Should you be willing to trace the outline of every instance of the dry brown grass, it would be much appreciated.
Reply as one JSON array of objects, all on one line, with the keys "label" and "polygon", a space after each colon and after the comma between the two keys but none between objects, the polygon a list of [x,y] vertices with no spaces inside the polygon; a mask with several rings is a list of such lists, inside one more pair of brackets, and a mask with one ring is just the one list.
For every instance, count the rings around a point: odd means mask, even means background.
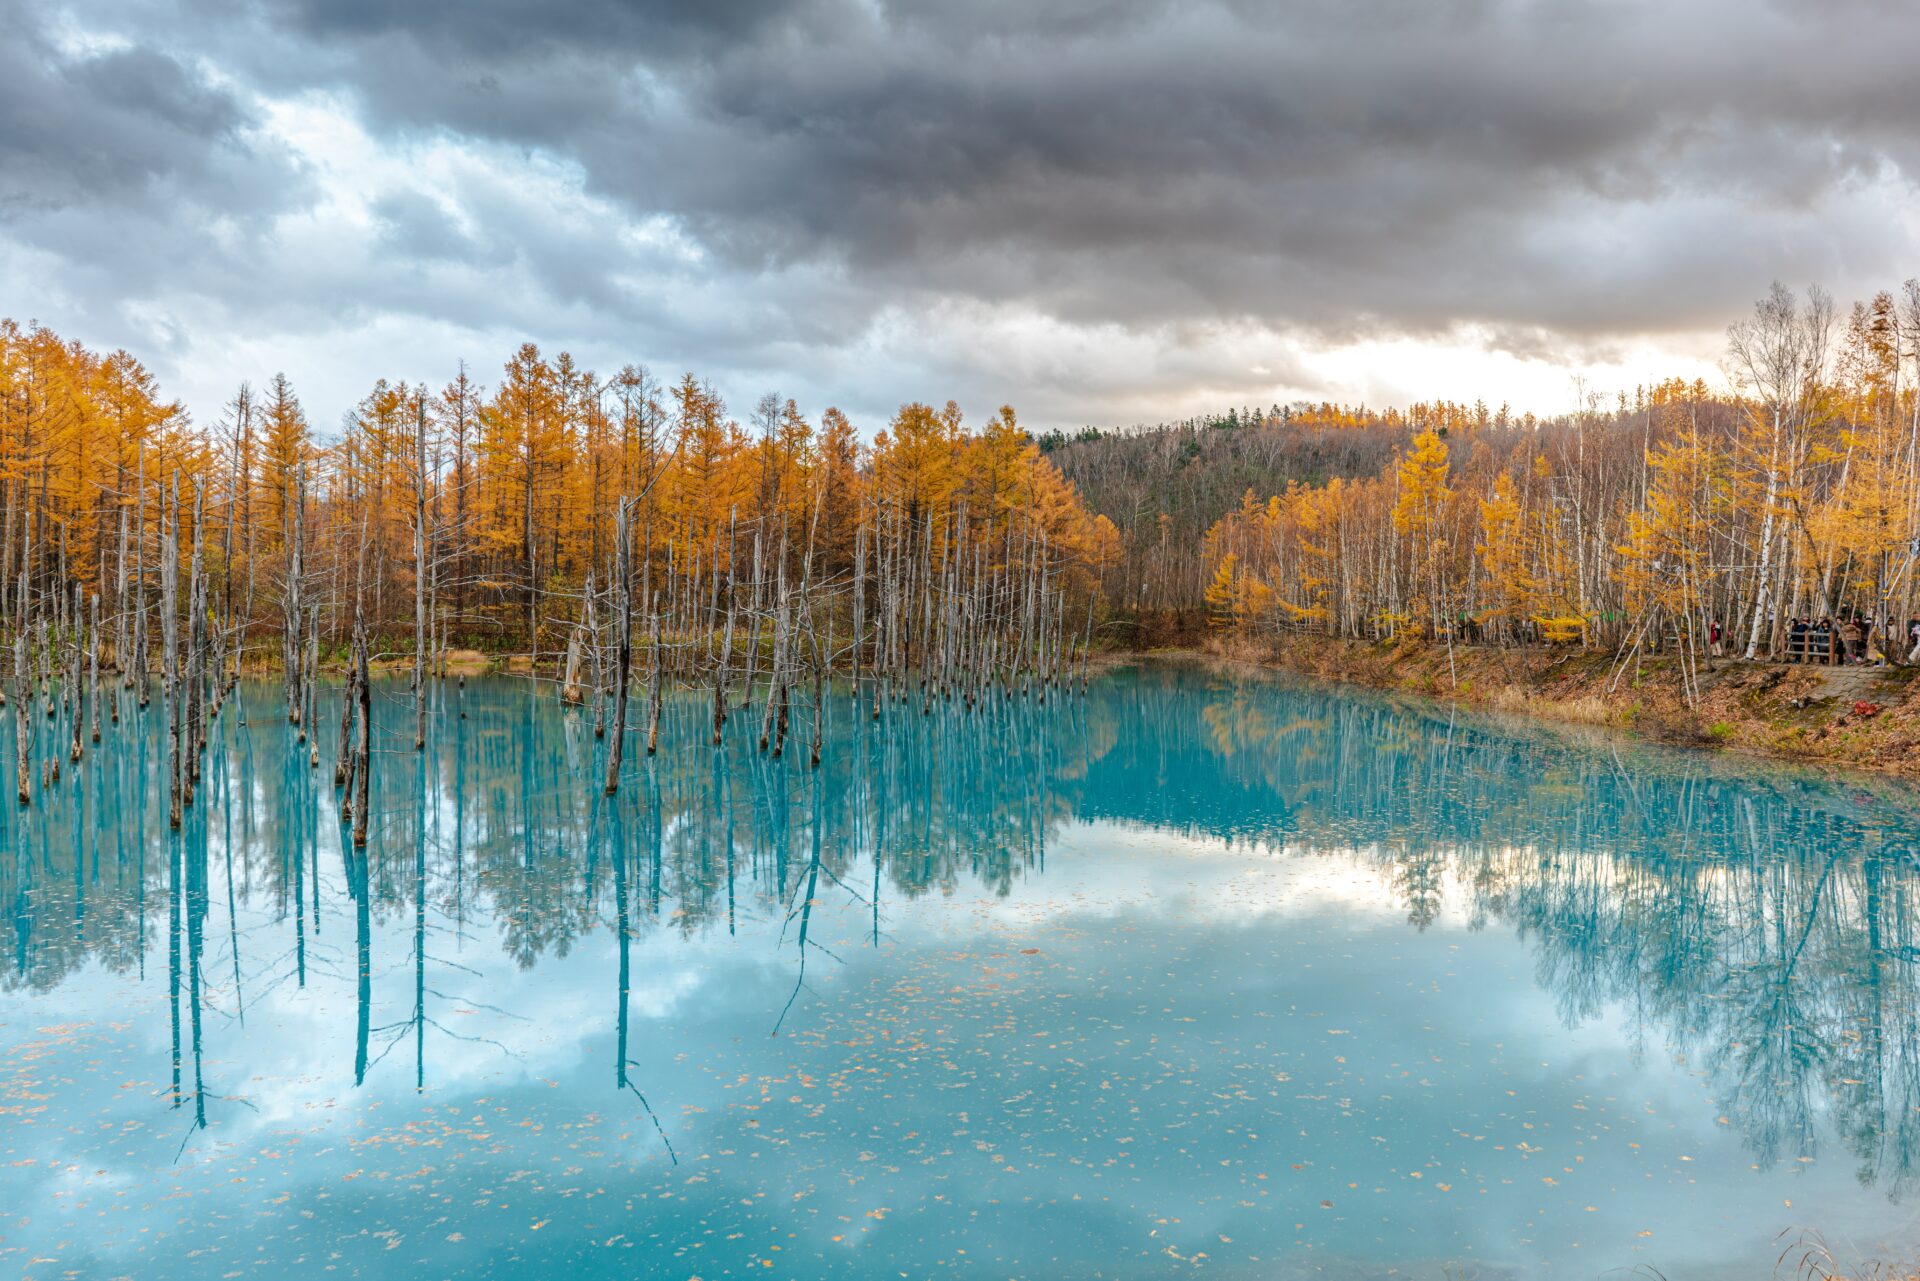
[{"label": "dry brown grass", "polygon": [[490,660],[481,651],[468,649],[449,650],[446,656],[446,669],[449,674],[456,675],[475,676],[484,674],[489,670]]},{"label": "dry brown grass", "polygon": [[1802,1281],[1920,1281],[1920,1265],[1887,1261],[1849,1261],[1837,1255],[1822,1235],[1815,1231],[1790,1229],[1779,1235],[1784,1247],[1776,1264],[1775,1277]]},{"label": "dry brown grass", "polygon": [[1622,716],[1622,707],[1595,693],[1560,699],[1546,697],[1512,686],[1503,686],[1495,689],[1488,701],[1488,706],[1497,711],[1568,723],[1604,727],[1618,724]]}]

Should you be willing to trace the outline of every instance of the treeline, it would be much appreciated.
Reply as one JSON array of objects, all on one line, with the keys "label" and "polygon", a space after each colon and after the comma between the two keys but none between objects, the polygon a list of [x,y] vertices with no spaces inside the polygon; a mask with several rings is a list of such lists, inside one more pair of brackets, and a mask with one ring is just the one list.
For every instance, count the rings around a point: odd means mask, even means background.
[{"label": "treeline", "polygon": [[[631,684],[645,677],[650,751],[667,681],[711,686],[716,737],[736,695],[759,700],[760,741],[779,751],[788,730],[790,688],[846,674],[897,695],[977,697],[990,683],[1043,691],[1085,664],[1100,569],[1117,555],[1118,539],[1020,428],[1010,407],[970,430],[956,405],[907,404],[867,441],[831,407],[814,424],[792,400],[764,397],[743,426],[692,373],[668,387],[631,364],[606,378],[524,344],[489,389],[461,369],[443,387],[381,379],[329,440],[314,432],[285,377],[238,389],[215,423],[195,423],[127,352],[99,355],[43,329],[1,322],[0,355],[0,621],[16,644],[15,698],[24,706],[37,684],[52,714],[55,689],[73,724],[103,665],[115,720],[121,686],[146,703],[156,675],[189,749],[176,769],[187,804],[207,719],[245,663],[263,660],[285,672],[288,717],[306,726],[323,653],[346,650],[363,705],[367,674],[383,657],[410,656],[420,739],[424,737],[427,680],[459,643],[516,654],[615,729],[607,787],[616,785]],[[366,715],[349,710],[340,732],[336,776],[351,798],[356,751],[365,754]],[[23,709],[18,737],[21,797],[28,797],[33,744]]]},{"label": "treeline", "polygon": [[1037,442],[1095,510],[1109,516],[1122,536],[1122,555],[1108,568],[1104,585],[1109,597],[1132,614],[1199,610],[1212,573],[1208,560],[1199,554],[1208,530],[1250,492],[1274,494],[1296,483],[1311,486],[1377,474],[1421,429],[1454,436],[1486,430],[1532,433],[1542,425],[1531,415],[1516,415],[1508,408],[1440,401],[1382,410],[1326,403],[1237,409],[1170,423],[1108,431],[1090,427],[1073,434],[1046,432]]},{"label": "treeline", "polygon": [[1784,655],[1800,618],[1858,622],[1877,653],[1904,660],[1920,602],[1920,283],[1837,312],[1827,295],[1775,289],[1728,332],[1728,387],[1671,380],[1549,419],[1449,401],[1384,410],[1330,404],[1250,407],[1156,427],[1029,437],[1008,408],[970,430],[955,406],[911,404],[870,434],[829,408],[813,422],[791,401],[765,397],[742,423],[692,374],[666,387],[635,365],[606,378],[525,345],[486,387],[462,369],[443,386],[381,380],[328,440],[312,431],[284,377],[238,391],[214,424],[194,424],[125,352],[99,356],[40,329],[0,326],[0,621],[18,635],[21,611],[77,625],[72,583],[100,599],[110,667],[148,670],[142,626],[160,595],[160,492],[179,474],[186,495],[175,561],[201,547],[213,637],[230,667],[249,654],[281,661],[295,708],[302,647],[342,649],[361,619],[373,649],[412,648],[419,669],[457,644],[518,653],[597,705],[625,688],[614,669],[729,685],[766,678],[769,699],[805,674],[865,672],[922,690],[1058,679],[1090,642],[1097,619],[1173,614],[1255,636],[1299,628],[1352,637],[1677,648],[1688,654]]},{"label": "treeline", "polygon": [[[1909,623],[1920,611],[1920,282],[1909,282],[1898,296],[1886,291],[1840,315],[1817,288],[1803,297],[1778,286],[1728,333],[1729,389],[1673,380],[1553,420],[1507,420],[1477,412],[1439,424],[1361,416],[1352,426],[1304,435],[1291,423],[1193,434],[1223,458],[1211,471],[1238,483],[1247,458],[1273,450],[1272,484],[1250,483],[1209,527],[1188,569],[1170,549],[1171,571],[1141,566],[1149,603],[1190,601],[1197,580],[1212,625],[1254,635],[1298,628],[1358,638],[1420,637],[1436,643],[1571,643],[1621,648],[1669,647],[1689,656],[1786,657],[1800,618],[1859,624],[1858,657],[1904,661],[1913,647]],[[1180,435],[1157,431],[1115,453],[1137,459]],[[1085,461],[1064,467],[1091,495],[1104,492]],[[1225,487],[1204,476],[1192,483],[1193,507]]]}]

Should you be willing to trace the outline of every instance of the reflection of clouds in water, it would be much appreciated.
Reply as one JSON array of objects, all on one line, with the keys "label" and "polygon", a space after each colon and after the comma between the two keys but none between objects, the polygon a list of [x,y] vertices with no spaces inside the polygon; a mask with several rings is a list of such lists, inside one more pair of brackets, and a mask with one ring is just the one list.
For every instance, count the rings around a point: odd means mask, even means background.
[{"label": "reflection of clouds in water", "polygon": [[[358,924],[326,787],[279,766],[272,717],[214,757],[253,806],[209,805],[200,936],[210,1126],[171,1168],[187,1114],[168,1110],[167,842],[150,823],[141,843],[133,753],[100,753],[94,842],[56,805],[35,810],[1,872],[12,911],[0,1024],[15,1031],[91,1013],[88,1040],[50,1055],[64,1075],[9,1146],[38,1165],[0,1168],[14,1246],[50,1250],[74,1236],[85,1203],[186,1238],[218,1240],[214,1211],[262,1216],[290,1251],[354,1236],[341,1205],[419,1236],[447,1209],[508,1195],[554,1219],[538,1238],[512,1216],[461,1225],[470,1241],[566,1264],[598,1212],[563,1189],[594,1185],[683,1246],[724,1222],[758,1246],[794,1230],[810,1268],[859,1271],[874,1259],[832,1236],[876,1241],[909,1271],[964,1242],[983,1267],[1069,1274],[1048,1259],[1163,1260],[1164,1244],[1256,1271],[1241,1255],[1297,1249],[1411,1266],[1453,1254],[1542,1275],[1600,1243],[1608,1263],[1631,1263],[1641,1225],[1658,1225],[1664,1260],[1710,1259],[1792,1222],[1884,1233],[1886,1201],[1858,1194],[1849,1160],[1889,1195],[1910,1176],[1913,1039],[1911,824],[1902,795],[1668,753],[1626,754],[1350,698],[1156,668],[1103,680],[1088,699],[870,722],[842,707],[822,774],[668,743],[613,804],[563,782],[595,748],[550,702],[480,682],[429,753],[378,777],[379,829],[367,858],[368,1074],[355,1090]],[[616,1072],[622,915],[628,924],[626,1059],[683,1159],[675,1168]],[[415,981],[426,985],[425,1094],[415,1094]],[[804,988],[793,989],[804,885],[815,884]],[[84,1236],[105,1257],[136,1258],[131,1228]],[[193,1192],[181,1203],[110,1197],[145,1185]],[[235,939],[248,1022],[231,1019]],[[715,1246],[705,1259],[739,1264],[748,1245]],[[226,917],[229,821],[237,919]],[[789,994],[796,1002],[780,1038],[767,1037]],[[274,1198],[325,1216],[292,1223]],[[674,730],[699,737],[701,706]]]}]

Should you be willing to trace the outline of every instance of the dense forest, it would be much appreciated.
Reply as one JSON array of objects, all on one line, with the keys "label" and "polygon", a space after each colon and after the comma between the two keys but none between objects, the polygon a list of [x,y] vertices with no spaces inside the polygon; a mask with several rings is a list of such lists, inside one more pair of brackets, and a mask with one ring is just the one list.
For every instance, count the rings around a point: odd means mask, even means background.
[{"label": "dense forest", "polygon": [[1063,472],[1121,530],[1123,559],[1108,587],[1135,610],[1205,609],[1212,626],[1254,634],[1304,628],[1348,637],[1670,646],[1689,654],[1780,658],[1807,648],[1794,620],[1859,623],[1858,655],[1904,660],[1912,646],[1908,622],[1920,609],[1915,577],[1920,527],[1920,281],[1838,313],[1817,288],[1802,298],[1778,286],[1727,333],[1728,387],[1672,379],[1550,420],[1446,403],[1392,412],[1304,405],[1115,434],[1094,431],[1042,441]]},{"label": "dense forest", "polygon": [[20,799],[32,792],[34,687],[66,710],[78,760],[85,702],[98,729],[101,667],[147,703],[156,673],[175,728],[173,817],[190,801],[207,722],[242,666],[264,662],[284,673],[289,719],[309,725],[323,648],[347,654],[352,683],[334,776],[364,810],[369,680],[382,658],[410,658],[421,745],[428,678],[460,643],[508,653],[593,709],[596,732],[612,729],[606,788],[617,786],[635,676],[645,677],[647,750],[656,743],[665,683],[711,686],[716,739],[738,693],[759,698],[759,740],[778,754],[787,738],[791,693],[843,673],[926,699],[958,693],[970,701],[991,681],[1043,692],[1086,665],[1097,571],[1118,553],[1112,524],[1090,513],[1006,408],[970,431],[956,406],[906,405],[866,442],[834,408],[812,423],[791,400],[764,397],[743,426],[693,374],[665,387],[636,365],[605,379],[527,343],[506,360],[497,385],[484,389],[463,369],[436,393],[423,384],[379,380],[331,440],[314,433],[285,377],[238,389],[215,422],[197,422],[158,392],[141,363],[123,351],[101,356],[44,329],[7,323],[0,329],[0,608],[13,641]]},{"label": "dense forest", "polygon": [[1122,535],[1122,557],[1108,568],[1104,587],[1129,614],[1196,611],[1201,607],[1212,569],[1199,552],[1210,527],[1251,493],[1270,493],[1296,482],[1315,486],[1377,473],[1394,459],[1416,432],[1430,426],[1443,433],[1491,423],[1533,431],[1538,425],[1533,418],[1439,402],[1383,411],[1325,403],[1242,410],[1175,423],[1115,431],[1087,428],[1071,437],[1057,431],[1040,436],[1038,444],[1090,504],[1114,522]]}]

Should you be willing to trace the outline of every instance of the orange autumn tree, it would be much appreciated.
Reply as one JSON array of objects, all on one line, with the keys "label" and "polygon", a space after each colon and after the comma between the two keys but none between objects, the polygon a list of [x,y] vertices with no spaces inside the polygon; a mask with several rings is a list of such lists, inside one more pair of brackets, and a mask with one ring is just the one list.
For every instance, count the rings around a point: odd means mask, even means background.
[{"label": "orange autumn tree", "polygon": [[1447,608],[1441,567],[1447,550],[1447,516],[1455,493],[1449,486],[1449,450],[1436,431],[1429,427],[1413,437],[1412,447],[1396,468],[1398,491],[1393,511],[1394,528],[1404,539],[1409,550],[1410,616],[1427,615],[1429,636],[1452,635],[1451,622],[1443,621]]}]

